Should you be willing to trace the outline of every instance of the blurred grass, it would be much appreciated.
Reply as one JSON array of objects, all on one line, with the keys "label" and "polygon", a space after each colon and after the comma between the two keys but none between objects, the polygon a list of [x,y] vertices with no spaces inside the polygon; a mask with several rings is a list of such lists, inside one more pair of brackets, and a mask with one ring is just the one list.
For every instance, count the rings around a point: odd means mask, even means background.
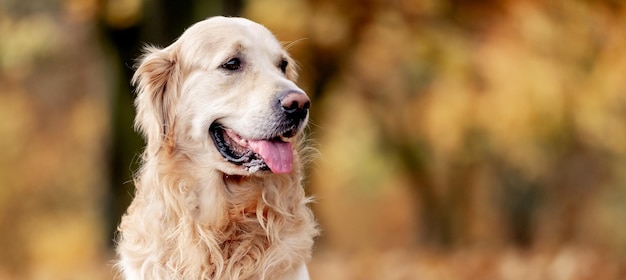
[{"label": "blurred grass", "polygon": [[340,1],[270,0],[223,2],[188,1],[173,5],[159,2],[70,0],[57,2],[4,0],[0,2],[0,147],[0,279],[112,279],[110,266],[112,225],[126,206],[132,186],[126,183],[138,141],[130,131],[129,68],[141,40],[161,44],[173,41],[189,23],[227,9],[265,24],[287,43],[302,69],[300,83],[313,100],[311,133],[321,153],[308,170],[307,191],[316,197],[315,212],[323,229],[310,268],[313,279],[626,279],[626,78],[626,14],[626,6],[620,1],[414,1]]}]

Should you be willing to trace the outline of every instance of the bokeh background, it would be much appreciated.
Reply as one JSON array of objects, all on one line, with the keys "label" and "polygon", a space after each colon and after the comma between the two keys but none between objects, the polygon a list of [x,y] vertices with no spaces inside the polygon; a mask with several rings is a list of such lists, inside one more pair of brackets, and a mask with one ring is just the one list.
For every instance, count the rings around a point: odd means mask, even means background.
[{"label": "bokeh background", "polygon": [[626,279],[626,5],[623,1],[561,0],[548,1],[376,0],[180,0],[0,0],[0,279],[112,279],[113,240],[115,228],[133,193],[131,177],[144,141],[132,130],[132,90],[129,84],[134,62],[144,42],[166,47],[192,23],[213,15],[242,15],[264,24],[287,44],[301,68],[300,84],[314,101],[308,134],[320,152],[307,170],[306,191],[317,198],[313,207],[322,229],[309,269],[313,279]]}]

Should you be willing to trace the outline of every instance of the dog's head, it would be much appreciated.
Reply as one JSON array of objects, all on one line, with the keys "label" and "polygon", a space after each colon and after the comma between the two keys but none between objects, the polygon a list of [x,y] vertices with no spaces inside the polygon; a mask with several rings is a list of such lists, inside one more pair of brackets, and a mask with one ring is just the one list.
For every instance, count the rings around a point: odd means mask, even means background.
[{"label": "dog's head", "polygon": [[215,167],[226,174],[247,175],[261,171],[270,171],[274,173],[291,173],[293,163],[293,144],[308,120],[309,98],[295,83],[297,76],[294,62],[269,30],[258,24],[242,18],[214,17],[193,25],[173,44],[163,49],[148,47],[141,59],[133,80],[138,93],[135,103],[137,113],[135,125],[147,140],[146,153],[177,152],[193,154],[199,165]]}]

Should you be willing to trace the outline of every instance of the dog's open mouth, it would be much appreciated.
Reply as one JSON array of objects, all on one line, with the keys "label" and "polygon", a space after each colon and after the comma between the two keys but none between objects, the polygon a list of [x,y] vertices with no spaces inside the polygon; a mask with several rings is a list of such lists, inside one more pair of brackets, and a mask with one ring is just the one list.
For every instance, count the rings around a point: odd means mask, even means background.
[{"label": "dog's open mouth", "polygon": [[280,136],[269,139],[262,140],[254,139],[245,139],[235,132],[218,124],[214,124],[210,126],[209,132],[216,147],[223,157],[231,163],[241,165],[252,173],[262,170],[271,170],[273,173],[282,174],[291,172],[293,167],[293,151],[292,144]]}]

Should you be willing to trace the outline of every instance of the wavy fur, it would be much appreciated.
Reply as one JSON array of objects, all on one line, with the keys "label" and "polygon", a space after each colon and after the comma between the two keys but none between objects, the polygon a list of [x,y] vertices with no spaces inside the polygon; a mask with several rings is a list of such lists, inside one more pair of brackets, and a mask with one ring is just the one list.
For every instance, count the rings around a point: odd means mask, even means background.
[{"label": "wavy fur", "polygon": [[[215,17],[190,27],[177,42],[166,48],[147,47],[133,79],[138,91],[135,103],[137,113],[135,125],[145,138],[147,145],[142,157],[142,166],[135,176],[136,196],[120,224],[117,251],[120,257],[117,266],[126,279],[294,279],[307,276],[302,271],[302,267],[310,258],[314,238],[318,233],[311,210],[306,205],[311,202],[305,195],[302,185],[302,165],[298,150],[306,149],[298,143],[304,142],[301,132],[295,136],[294,169],[290,174],[274,174],[270,172],[250,173],[224,160],[219,154],[207,134],[208,124],[220,119],[243,134],[251,128],[264,127],[262,123],[244,113],[230,113],[246,109],[262,114],[268,110],[257,106],[266,102],[247,102],[246,98],[268,98],[282,87],[295,87],[295,70],[291,62],[285,78],[278,78],[270,64],[255,61],[254,71],[242,72],[237,85],[216,78],[233,79],[229,76],[212,73],[234,45],[240,48],[233,52],[250,52],[248,56],[264,55],[267,50],[256,51],[257,45],[246,45],[246,36],[259,36],[267,42],[268,55],[286,55],[269,31],[245,19]],[[249,86],[268,93],[249,93],[244,88],[248,80],[253,83],[265,82]],[[233,30],[243,32],[239,37],[233,35]],[[267,77],[247,77],[251,75],[262,75],[267,72]],[[241,39],[232,43],[230,37]]]}]

